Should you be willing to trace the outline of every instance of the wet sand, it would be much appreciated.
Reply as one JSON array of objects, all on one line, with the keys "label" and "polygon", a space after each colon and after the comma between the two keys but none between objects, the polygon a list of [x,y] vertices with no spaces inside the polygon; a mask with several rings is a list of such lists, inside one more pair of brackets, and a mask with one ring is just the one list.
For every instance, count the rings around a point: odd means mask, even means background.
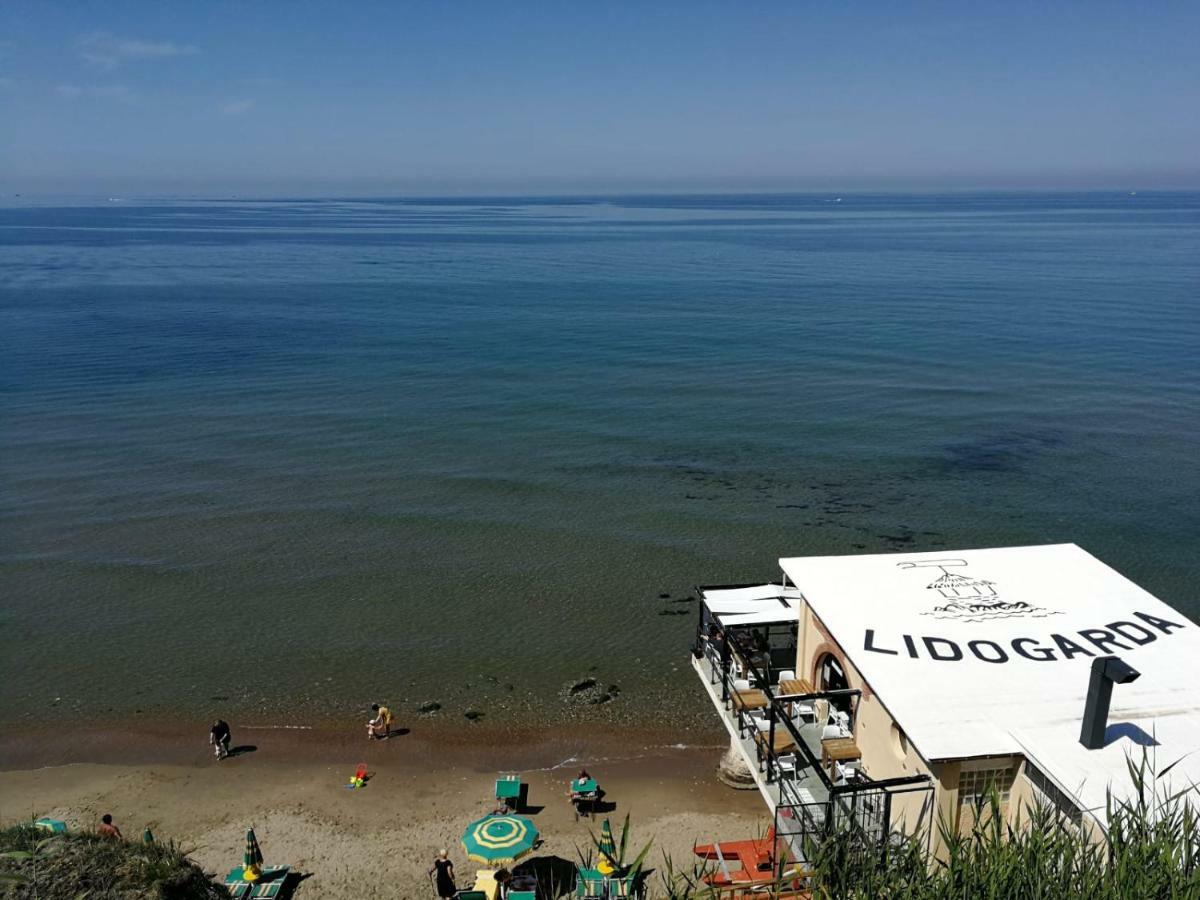
[{"label": "wet sand", "polygon": [[[575,861],[601,820],[576,822],[565,792],[568,779],[583,765],[606,789],[614,827],[629,813],[635,850],[654,838],[650,864],[661,865],[663,851],[689,865],[693,843],[753,836],[770,826],[758,792],[734,792],[715,781],[714,766],[725,746],[720,731],[680,736],[640,730],[556,730],[539,732],[497,728],[424,726],[382,742],[368,742],[359,730],[246,729],[233,722],[234,747],[254,747],[217,764],[206,742],[206,724],[134,725],[60,733],[48,731],[6,732],[0,739],[0,818],[5,823],[41,816],[61,818],[74,827],[90,827],[108,811],[130,839],[149,826],[158,839],[179,841],[207,871],[224,874],[240,860],[246,826],[255,826],[268,864],[289,863],[307,875],[295,892],[299,898],[433,897],[426,871],[439,847],[450,849],[462,886],[479,866],[466,860],[458,840],[464,827],[493,807],[493,781],[499,771],[520,771],[529,786],[529,811],[544,841],[530,859]],[[344,787],[358,763],[366,763],[373,775],[363,790]]]}]

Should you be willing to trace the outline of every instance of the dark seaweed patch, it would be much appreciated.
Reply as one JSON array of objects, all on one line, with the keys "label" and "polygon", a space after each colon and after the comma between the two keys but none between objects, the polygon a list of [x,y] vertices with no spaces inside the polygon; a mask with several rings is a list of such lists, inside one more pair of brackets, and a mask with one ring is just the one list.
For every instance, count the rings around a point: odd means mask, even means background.
[{"label": "dark seaweed patch", "polygon": [[939,462],[943,468],[956,471],[1009,473],[1018,471],[1030,462],[1037,454],[1063,445],[1064,441],[1059,432],[1044,431],[1025,433],[1019,432],[1001,435],[988,435],[943,445]]}]

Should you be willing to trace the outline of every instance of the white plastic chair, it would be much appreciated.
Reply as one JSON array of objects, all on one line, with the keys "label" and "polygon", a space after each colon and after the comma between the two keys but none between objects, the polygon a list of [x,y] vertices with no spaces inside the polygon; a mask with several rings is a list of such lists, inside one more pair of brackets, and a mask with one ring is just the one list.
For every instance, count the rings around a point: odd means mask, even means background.
[{"label": "white plastic chair", "polygon": [[750,690],[750,683],[748,679],[739,678],[735,678],[733,682],[733,689],[736,691],[745,691]]},{"label": "white plastic chair", "polygon": [[795,672],[792,670],[782,670],[777,673],[777,684],[784,682],[782,681],[795,680]]},{"label": "white plastic chair", "polygon": [[768,732],[770,729],[770,721],[766,714],[761,712],[757,712],[750,714],[751,721],[759,732]]},{"label": "white plastic chair", "polygon": [[829,724],[824,726],[821,736],[822,740],[845,737],[845,735],[839,725]]}]

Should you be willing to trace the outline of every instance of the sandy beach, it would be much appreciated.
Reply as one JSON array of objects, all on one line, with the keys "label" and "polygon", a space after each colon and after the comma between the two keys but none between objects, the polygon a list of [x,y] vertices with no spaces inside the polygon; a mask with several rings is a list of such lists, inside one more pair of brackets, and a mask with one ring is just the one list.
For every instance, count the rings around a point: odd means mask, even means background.
[{"label": "sandy beach", "polygon": [[[246,729],[233,722],[234,747],[253,747],[217,764],[206,744],[205,722],[149,726],[142,724],[70,732],[10,731],[0,738],[0,816],[5,824],[42,815],[60,818],[75,828],[92,827],[102,813],[110,812],[127,837],[136,838],[149,826],[158,839],[181,842],[207,871],[224,874],[240,859],[246,826],[254,825],[269,864],[289,863],[306,875],[295,895],[304,898],[430,897],[434,894],[425,873],[439,847],[449,848],[462,884],[479,866],[466,860],[458,841],[465,824],[491,810],[494,775],[501,771],[521,771],[529,786],[529,808],[544,841],[532,857],[576,861],[576,849],[589,847],[588,821],[576,822],[565,792],[568,778],[583,765],[598,778],[615,807],[610,814],[616,829],[628,812],[636,849],[653,837],[652,865],[660,864],[663,851],[686,863],[693,843],[758,834],[770,826],[758,792],[734,792],[715,781],[713,768],[724,747],[720,731],[680,737],[636,730],[599,732],[579,729],[535,732],[485,727],[424,727],[370,744],[357,729]],[[362,790],[344,787],[358,763],[367,763],[373,777]]]}]

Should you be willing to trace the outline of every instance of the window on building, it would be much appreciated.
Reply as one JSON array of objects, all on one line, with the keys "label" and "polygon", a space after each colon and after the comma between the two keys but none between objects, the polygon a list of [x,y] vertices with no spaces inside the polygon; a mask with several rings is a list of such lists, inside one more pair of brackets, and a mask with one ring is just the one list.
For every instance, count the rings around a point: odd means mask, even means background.
[{"label": "window on building", "polygon": [[[848,689],[849,683],[844,671],[838,659],[829,653],[825,653],[818,662],[818,691],[838,691]],[[831,705],[840,711],[849,713],[851,709],[850,697],[843,697],[831,698]]]},{"label": "window on building", "polygon": [[978,766],[964,767],[960,772],[958,795],[960,805],[973,805],[987,802],[988,795],[993,785],[998,792],[1002,807],[1006,807],[1017,772],[1016,762],[1003,766]]}]

